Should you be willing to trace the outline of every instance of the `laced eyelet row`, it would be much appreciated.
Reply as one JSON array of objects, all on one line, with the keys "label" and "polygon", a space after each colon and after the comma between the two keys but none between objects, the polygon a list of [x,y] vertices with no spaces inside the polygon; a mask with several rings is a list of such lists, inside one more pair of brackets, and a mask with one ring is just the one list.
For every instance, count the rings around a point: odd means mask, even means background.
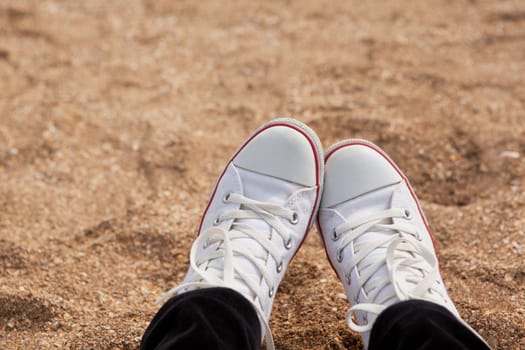
[{"label": "laced eyelet row", "polygon": [[350,273],[345,273],[345,280],[348,285],[351,285],[351,278]]},{"label": "laced eyelet row", "polygon": [[[225,195],[222,199],[223,203],[229,203],[229,199],[231,195],[231,192],[230,192],[226,194]],[[213,221],[213,225],[216,226],[220,224],[222,220],[221,220],[220,216]]]},{"label": "laced eyelet row", "polygon": [[296,225],[299,221],[299,216],[297,212],[293,212],[292,217],[289,221],[291,224]]},{"label": "laced eyelet row", "polygon": [[336,241],[341,237],[339,236],[338,236],[335,228],[331,231],[330,235],[330,239],[331,237],[332,241]]},{"label": "laced eyelet row", "polygon": [[338,250],[336,256],[336,260],[340,263],[342,262],[344,258],[344,254],[343,250]]}]

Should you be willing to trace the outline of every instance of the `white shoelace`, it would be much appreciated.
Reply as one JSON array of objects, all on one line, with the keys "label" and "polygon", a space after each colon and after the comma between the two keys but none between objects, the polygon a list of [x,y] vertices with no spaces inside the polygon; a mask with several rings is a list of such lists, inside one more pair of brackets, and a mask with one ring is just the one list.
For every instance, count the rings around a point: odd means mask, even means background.
[{"label": "white shoelace", "polygon": [[[262,261],[266,261],[270,256],[275,260],[278,273],[283,269],[283,261],[279,249],[271,239],[271,233],[258,230],[244,223],[237,222],[238,219],[262,219],[274,229],[282,238],[282,243],[286,249],[292,249],[292,240],[287,228],[280,220],[279,217],[287,219],[294,224],[298,222],[297,214],[293,211],[276,204],[257,201],[235,193],[231,193],[224,198],[225,202],[241,204],[239,209],[222,213],[215,221],[216,225],[225,220],[233,220],[230,230],[226,231],[217,227],[211,227],[198,236],[191,249],[190,256],[190,266],[196,272],[195,278],[167,291],[158,303],[162,302],[181,291],[190,289],[217,286],[232,288],[236,280],[244,283],[256,297],[252,302],[265,329],[266,345],[268,350],[274,350],[273,338],[268,324],[264,317],[263,300],[273,297],[277,287],[271,277]],[[234,265],[234,257],[246,257],[257,269],[261,276],[248,275],[242,271],[242,266]],[[236,246],[235,239],[252,238],[263,248],[263,252],[259,250]],[[263,281],[268,285],[269,290],[268,295],[262,292],[260,285]],[[204,253],[204,251],[209,245],[213,245],[217,248]]]},{"label": "white shoelace", "polygon": [[[342,240],[339,242],[336,259],[341,262],[344,258],[343,251],[347,246],[352,245],[354,255],[345,272],[345,278],[349,284],[351,271],[357,269],[357,278],[350,282],[357,284],[353,295],[349,296],[354,302],[358,301],[359,293],[364,295],[367,302],[354,305],[347,311],[346,319],[348,326],[353,330],[359,332],[368,332],[372,327],[374,322],[368,322],[367,313],[377,315],[394,302],[412,299],[426,299],[444,301],[443,296],[433,288],[438,276],[438,263],[435,254],[424,245],[416,227],[407,221],[412,217],[407,209],[390,209],[358,219],[348,221],[336,227],[332,234],[332,240]],[[378,232],[392,232],[391,236],[387,235],[382,239],[375,239],[362,242],[355,242],[359,237],[369,231]],[[364,260],[377,248],[386,248],[386,253],[382,259],[379,255],[377,259],[370,258],[366,266]],[[362,325],[357,324],[353,316],[356,311],[364,312],[366,324]],[[388,275],[374,274],[386,264]],[[381,292],[390,285],[394,286],[390,293]],[[406,220],[394,222],[393,218],[401,218]]]}]

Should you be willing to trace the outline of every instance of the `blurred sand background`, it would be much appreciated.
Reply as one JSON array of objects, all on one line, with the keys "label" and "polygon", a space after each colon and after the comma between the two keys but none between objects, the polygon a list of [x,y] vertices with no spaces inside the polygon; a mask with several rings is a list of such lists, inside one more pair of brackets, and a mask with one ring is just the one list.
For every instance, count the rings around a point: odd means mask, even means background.
[{"label": "blurred sand background", "polygon": [[[216,177],[236,147],[255,127],[277,116],[289,115],[309,124],[318,133],[325,147],[340,139],[351,137],[367,138],[384,148],[406,173],[418,194],[436,237],[445,282],[463,317],[497,349],[525,350],[525,2],[504,0],[336,1],[4,0],[0,1],[0,349],[137,349],[142,333],[157,309],[153,301],[180,281],[187,269],[189,248]],[[343,291],[326,260],[314,228],[292,264],[278,294],[271,323],[278,349],[361,349],[360,339],[343,324],[348,302],[340,297]]]}]

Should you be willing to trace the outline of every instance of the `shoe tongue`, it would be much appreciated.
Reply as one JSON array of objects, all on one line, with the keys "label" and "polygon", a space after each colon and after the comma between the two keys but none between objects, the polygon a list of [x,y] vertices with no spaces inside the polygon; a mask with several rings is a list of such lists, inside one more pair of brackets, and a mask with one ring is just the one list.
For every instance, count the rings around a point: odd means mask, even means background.
[{"label": "shoe tongue", "polygon": [[[365,216],[395,207],[404,207],[403,200],[400,196],[399,191],[399,185],[397,184],[364,195],[346,203],[341,204],[337,210],[347,217],[353,214],[356,218]],[[354,247],[357,249],[367,243],[376,240],[381,240],[391,237],[395,233],[390,230],[376,230],[374,231],[368,231],[355,240]],[[366,256],[357,266],[361,274],[366,273],[366,269],[378,260],[384,260],[386,255],[387,248],[379,248],[375,249]],[[383,288],[375,298],[376,302],[380,302],[383,305],[387,306],[399,301],[391,281]],[[417,272],[417,268],[411,269],[401,268],[396,271],[396,279],[403,280],[405,284],[409,284],[415,287],[416,283],[407,281],[407,277],[412,276]],[[369,281],[380,279],[390,280],[388,269],[385,262],[370,278]],[[368,294],[377,292],[371,290],[365,282],[363,288]],[[410,257],[410,253],[397,251],[396,255],[401,254],[401,256]],[[371,300],[365,301],[362,292],[359,295],[359,302],[371,302]],[[411,248],[407,245],[400,245],[399,248]],[[394,218],[393,222],[399,221]],[[348,247],[345,249],[352,249]]]},{"label": "shoe tongue", "polygon": [[[300,185],[280,179],[239,168],[236,169],[241,180],[243,191],[243,195],[247,198],[263,202],[267,202],[280,205],[285,203],[292,194],[301,188]],[[236,238],[231,241],[232,245],[238,249],[248,251],[259,257],[260,262],[264,265],[267,254],[264,248],[254,239],[250,237]],[[253,277],[253,281],[258,284],[261,278],[261,274],[258,268],[248,259],[242,256],[234,256],[234,266],[246,275]],[[266,233],[271,234],[271,226],[262,219],[238,219],[236,223],[247,225],[255,230]],[[232,287],[251,299],[255,296],[245,283],[236,276],[236,285]],[[233,230],[235,233],[240,231]]]},{"label": "shoe tongue", "polygon": [[[390,208],[393,196],[393,192],[398,185],[397,184],[390,186],[367,193],[356,198],[340,204],[334,207],[336,210],[341,213],[342,216],[347,217],[353,216],[356,217],[364,217]],[[358,216],[354,215],[358,213]]]},{"label": "shoe tongue", "polygon": [[[244,197],[262,202],[266,202],[280,205],[284,205],[290,195],[300,189],[301,186],[287,181],[243,169],[237,168],[241,180]],[[242,223],[260,231],[270,233],[271,229],[270,225],[262,219],[239,219],[236,223]]]},{"label": "shoe tongue", "polygon": [[241,180],[243,191],[243,195],[251,199],[267,202],[276,203],[284,203],[289,198],[291,194],[302,188],[301,185],[291,182],[237,167],[237,171]]},{"label": "shoe tongue", "polygon": [[[352,217],[356,218],[365,217],[391,208],[393,193],[399,185],[395,184],[363,195],[357,198],[339,205],[335,209],[345,217]],[[393,235],[393,232],[389,230],[377,230],[373,231],[369,231],[362,235],[354,241],[354,247],[358,249],[370,242],[376,240],[383,240]],[[357,265],[360,274],[366,273],[366,268],[370,265],[374,264],[378,259],[384,259],[386,252],[386,248],[378,248],[374,250]],[[376,300],[381,300],[388,299],[389,296],[395,295],[393,286],[390,284],[383,288],[376,298]],[[370,277],[369,281],[379,278],[384,278],[389,279],[389,274],[385,263]],[[362,292],[359,295],[359,302],[365,302]],[[367,292],[371,292],[365,283],[363,289]],[[352,249],[349,245],[345,250]],[[392,303],[396,300],[394,300],[388,303]]]}]

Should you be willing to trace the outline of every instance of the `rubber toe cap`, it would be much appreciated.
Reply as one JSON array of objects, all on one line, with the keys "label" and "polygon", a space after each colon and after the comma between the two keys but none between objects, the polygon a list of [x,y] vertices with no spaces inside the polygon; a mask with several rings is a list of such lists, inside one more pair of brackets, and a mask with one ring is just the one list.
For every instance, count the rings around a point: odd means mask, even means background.
[{"label": "rubber toe cap", "polygon": [[233,160],[234,165],[247,170],[289,181],[305,186],[312,187],[317,184],[317,178],[316,173],[317,165],[315,153],[312,145],[309,139],[301,132],[290,126],[282,125],[275,125],[263,130],[254,136],[241,150]]},{"label": "rubber toe cap", "polygon": [[367,193],[402,181],[402,177],[388,159],[388,158],[370,145],[364,144],[348,144],[341,147],[330,153],[325,165],[325,185],[323,194],[322,207],[329,207],[355,198]]}]

